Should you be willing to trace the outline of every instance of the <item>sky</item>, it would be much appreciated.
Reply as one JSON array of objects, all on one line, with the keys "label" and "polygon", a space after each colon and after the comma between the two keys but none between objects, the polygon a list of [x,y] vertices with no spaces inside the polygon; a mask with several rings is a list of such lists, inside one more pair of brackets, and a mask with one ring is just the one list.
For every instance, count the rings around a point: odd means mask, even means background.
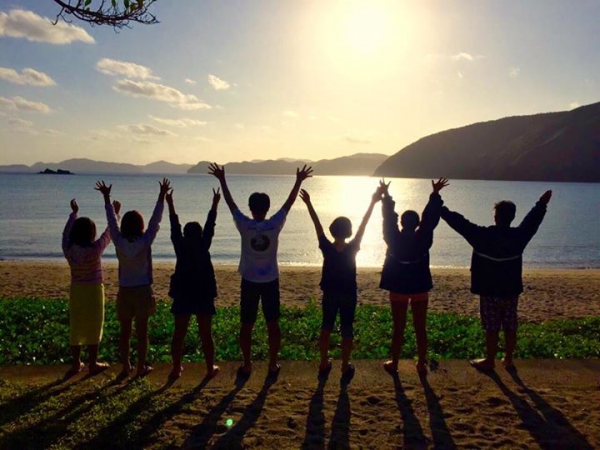
[{"label": "sky", "polygon": [[508,1],[252,0],[157,1],[151,11],[161,23],[119,30],[77,22],[51,24],[59,9],[52,0],[0,0],[0,164],[29,164],[77,158],[143,164],[160,160],[193,164],[204,159],[221,163],[246,160],[288,158],[319,160],[366,152],[393,154],[420,138],[447,129],[508,116],[567,110],[600,101],[600,52],[596,51],[600,30],[600,0],[557,1],[553,0]]}]

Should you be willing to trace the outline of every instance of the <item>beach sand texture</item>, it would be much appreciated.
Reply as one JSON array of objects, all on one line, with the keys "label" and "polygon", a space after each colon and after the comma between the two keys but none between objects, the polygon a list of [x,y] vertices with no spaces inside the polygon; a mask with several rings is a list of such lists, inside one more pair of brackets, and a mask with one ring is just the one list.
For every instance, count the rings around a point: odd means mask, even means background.
[{"label": "beach sand texture", "polygon": [[[519,314],[522,321],[537,322],[560,318],[576,318],[600,316],[600,270],[524,270],[525,291],[520,298]],[[0,297],[29,297],[63,299],[68,299],[70,277],[67,262],[44,262],[0,261]],[[430,294],[430,311],[478,316],[479,298],[470,293],[469,271],[465,269],[433,269],[434,288]],[[287,267],[281,269],[280,281],[282,305],[302,307],[312,298],[320,301],[320,267]],[[240,277],[235,266],[216,265],[215,269],[219,292],[217,307],[239,305]],[[359,304],[388,305],[387,292],[379,289],[380,269],[358,269]],[[175,266],[171,263],[154,263],[154,290],[158,299],[168,301],[169,280]],[[106,297],[108,301],[115,301],[118,285],[117,264],[104,262]]]}]

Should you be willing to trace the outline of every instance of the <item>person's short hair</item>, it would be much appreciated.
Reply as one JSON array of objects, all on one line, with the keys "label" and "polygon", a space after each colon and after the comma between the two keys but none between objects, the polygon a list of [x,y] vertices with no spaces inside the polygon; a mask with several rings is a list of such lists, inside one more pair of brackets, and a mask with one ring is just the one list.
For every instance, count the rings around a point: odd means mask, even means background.
[{"label": "person's short hair", "polygon": [[349,238],[352,234],[352,224],[350,220],[346,217],[341,216],[334,219],[329,227],[330,232],[334,238],[339,238],[344,239]]},{"label": "person's short hair", "polygon": [[498,223],[503,224],[509,225],[514,219],[516,214],[516,205],[511,201],[506,200],[502,200],[494,205],[495,215],[497,219]]},{"label": "person's short hair", "polygon": [[266,214],[270,207],[270,197],[265,193],[259,192],[255,192],[250,195],[248,202],[249,207],[251,211],[256,214]]},{"label": "person's short hair", "polygon": [[141,214],[135,210],[126,212],[121,221],[121,233],[123,237],[131,241],[142,236],[144,231],[144,220]]},{"label": "person's short hair", "polygon": [[413,210],[407,210],[402,214],[401,219],[401,224],[403,229],[410,231],[414,231],[419,226],[420,220],[419,214]]},{"label": "person's short hair", "polygon": [[83,247],[91,246],[95,240],[96,236],[96,226],[93,220],[87,217],[80,217],[75,220],[69,234],[69,245],[77,245]]},{"label": "person's short hair", "polygon": [[193,222],[189,222],[185,225],[183,230],[184,238],[192,240],[197,240],[201,239],[203,230],[201,225],[195,221]]}]

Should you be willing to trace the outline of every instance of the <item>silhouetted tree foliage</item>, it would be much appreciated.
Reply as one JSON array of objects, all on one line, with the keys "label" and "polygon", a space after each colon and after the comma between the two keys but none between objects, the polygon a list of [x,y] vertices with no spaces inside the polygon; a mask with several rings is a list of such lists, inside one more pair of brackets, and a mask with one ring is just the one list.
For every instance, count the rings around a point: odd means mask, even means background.
[{"label": "silhouetted tree foliage", "polygon": [[71,22],[72,18],[89,23],[93,25],[107,25],[117,28],[128,27],[130,23],[153,24],[159,23],[154,15],[149,12],[150,7],[157,0],[52,0],[62,8],[56,17],[56,22],[60,19]]}]

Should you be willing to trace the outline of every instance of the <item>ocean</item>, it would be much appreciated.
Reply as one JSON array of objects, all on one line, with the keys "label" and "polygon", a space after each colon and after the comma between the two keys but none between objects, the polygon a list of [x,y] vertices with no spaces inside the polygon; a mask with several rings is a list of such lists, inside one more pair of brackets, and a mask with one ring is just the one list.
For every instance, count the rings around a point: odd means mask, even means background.
[{"label": "ocean", "polygon": [[[112,197],[122,202],[123,212],[136,208],[148,221],[158,196],[160,175],[76,175],[0,174],[0,260],[62,260],[61,233],[70,212],[69,201],[75,197],[80,207],[79,215],[93,218],[100,233],[106,225],[102,195],[93,189],[96,180],[102,179],[113,184]],[[526,268],[600,268],[600,183],[508,182],[496,181],[450,180],[450,185],[441,192],[445,205],[477,224],[488,225],[493,223],[493,204],[507,198],[517,203],[517,225],[545,190],[552,189],[554,193],[545,220],[525,251],[524,264]],[[316,176],[304,182],[325,230],[335,217],[342,215],[350,218],[356,230],[378,184],[377,178],[358,177]],[[281,265],[298,265],[319,266],[322,261],[313,225],[303,202],[298,198],[291,211],[280,237],[279,260]],[[212,188],[218,186],[218,181],[210,175],[170,175],[176,208],[182,222],[199,221],[203,226],[212,198]],[[230,189],[238,206],[248,215],[247,200],[252,191],[267,192],[271,198],[271,214],[284,203],[295,180],[294,176],[228,175]],[[431,256],[432,267],[457,268],[470,266],[470,246],[442,221],[436,230]],[[217,264],[238,264],[241,240],[223,198],[219,207],[216,231],[211,250],[213,262]],[[425,179],[389,179],[398,213],[411,208],[421,213],[431,191],[431,182]],[[380,267],[384,261],[385,245],[382,238],[380,205],[377,205],[369,222],[357,260],[358,267]],[[153,258],[158,261],[174,261],[174,254],[169,238],[168,212],[166,206],[161,229],[153,246]],[[105,260],[115,260],[114,247],[110,246],[105,253]]]}]

